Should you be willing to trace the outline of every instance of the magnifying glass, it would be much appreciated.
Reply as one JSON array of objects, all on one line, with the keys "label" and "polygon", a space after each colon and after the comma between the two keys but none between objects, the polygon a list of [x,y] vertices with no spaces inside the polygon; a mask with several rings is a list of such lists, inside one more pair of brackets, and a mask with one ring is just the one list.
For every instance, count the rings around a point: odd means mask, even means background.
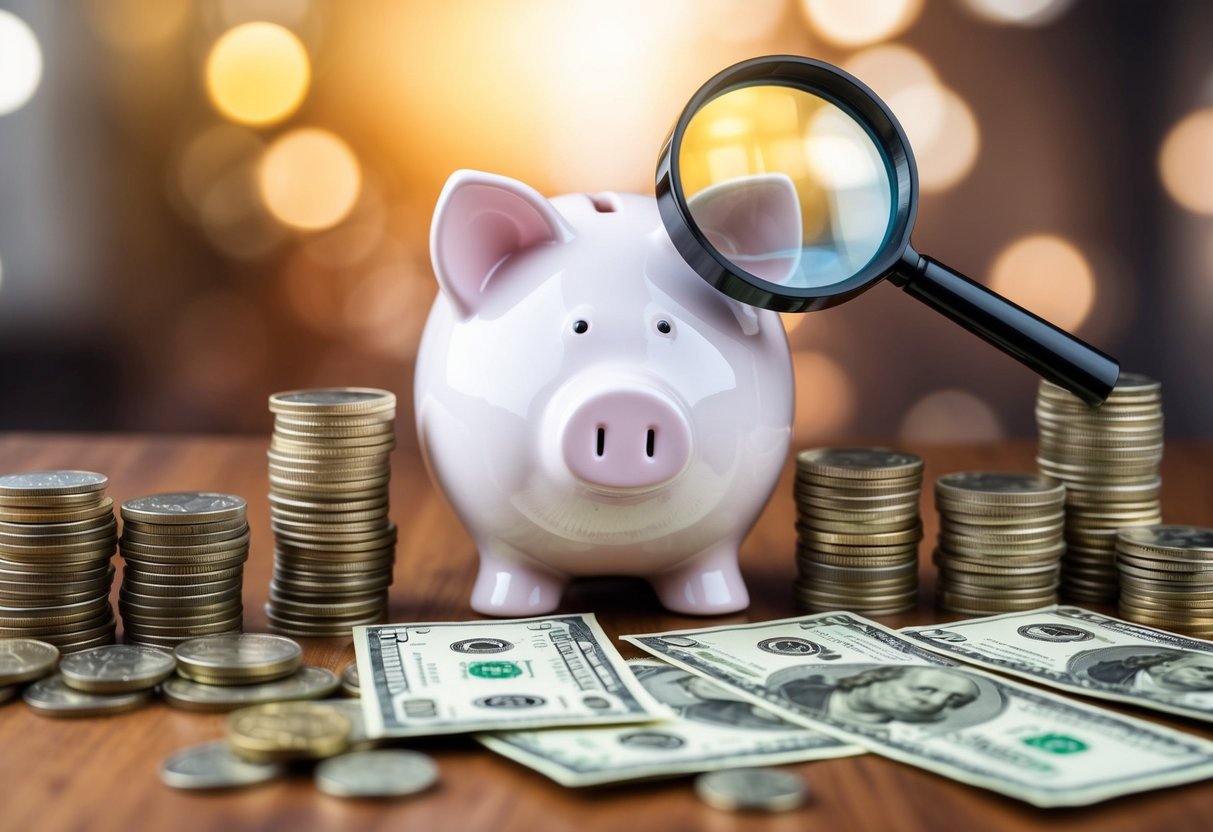
[{"label": "magnifying glass", "polygon": [[657,169],[656,192],[662,219],[678,252],[702,278],[737,301],[778,311],[803,312],[834,306],[860,294],[884,278],[1092,405],[1103,403],[1119,376],[1119,362],[943,264],[916,252],[909,241],[917,209],[917,168],[904,131],[887,106],[862,82],[830,64],[797,56],[770,56],[747,60],[722,71],[700,88],[685,108],[662,149]]}]

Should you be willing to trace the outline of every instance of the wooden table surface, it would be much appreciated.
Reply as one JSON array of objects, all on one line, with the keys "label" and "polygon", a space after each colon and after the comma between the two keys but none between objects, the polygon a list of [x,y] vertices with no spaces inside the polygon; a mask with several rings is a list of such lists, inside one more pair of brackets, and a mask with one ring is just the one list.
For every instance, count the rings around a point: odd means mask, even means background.
[{"label": "wooden table surface", "polygon": [[[442,773],[439,786],[425,795],[391,802],[353,801],[326,796],[314,789],[307,772],[249,790],[212,794],[187,793],[164,787],[157,776],[162,759],[182,747],[223,736],[223,716],[183,712],[159,703],[129,714],[97,719],[60,720],[38,717],[19,701],[0,707],[0,829],[23,830],[362,829],[471,830],[737,830],[1006,830],[1042,827],[1091,830],[1213,829],[1213,781],[1129,797],[1082,809],[1042,810],[872,755],[791,766],[809,781],[814,799],[803,810],[771,817],[713,811],[693,797],[689,778],[572,791],[459,737],[409,743],[435,757]],[[272,563],[265,458],[268,437],[0,435],[0,472],[74,467],[107,473],[114,502],[167,490],[223,490],[247,498],[253,536],[244,589],[246,631],[265,631],[264,605]],[[478,563],[470,539],[431,484],[413,448],[401,447],[393,460],[392,515],[400,530],[391,606],[392,622],[477,619],[467,603]],[[758,621],[794,615],[794,514],[789,467],[762,518],[743,546],[742,569],[754,598],[749,611],[723,620]],[[695,619],[663,612],[650,589],[638,579],[603,578],[576,582],[567,590],[561,612],[594,611],[610,635],[722,623],[722,619]],[[1213,526],[1213,443],[1172,442],[1164,463],[1164,520]],[[925,456],[927,484],[940,474],[958,470],[1032,470],[1034,443],[1016,440],[991,446],[907,447]],[[932,609],[933,570],[928,559],[937,524],[928,486],[921,506],[927,536],[921,550],[922,593],[917,613],[881,619],[891,627],[950,619]],[[305,642],[305,661],[338,670],[354,658],[350,639],[311,639]],[[1213,732],[1181,719],[1135,711],[1136,715],[1211,738]],[[637,654],[630,645],[618,644],[625,657]]]}]

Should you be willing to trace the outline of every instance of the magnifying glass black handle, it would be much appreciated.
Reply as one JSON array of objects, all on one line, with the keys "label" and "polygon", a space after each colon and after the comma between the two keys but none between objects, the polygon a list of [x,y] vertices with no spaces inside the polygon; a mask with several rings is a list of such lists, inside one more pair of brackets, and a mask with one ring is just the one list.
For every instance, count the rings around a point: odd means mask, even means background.
[{"label": "magnifying glass black handle", "polygon": [[1050,381],[1065,388],[1092,406],[1102,405],[1119,377],[1119,365],[1116,360],[952,269],[907,247],[901,262],[889,278],[909,294],[1005,352]]}]

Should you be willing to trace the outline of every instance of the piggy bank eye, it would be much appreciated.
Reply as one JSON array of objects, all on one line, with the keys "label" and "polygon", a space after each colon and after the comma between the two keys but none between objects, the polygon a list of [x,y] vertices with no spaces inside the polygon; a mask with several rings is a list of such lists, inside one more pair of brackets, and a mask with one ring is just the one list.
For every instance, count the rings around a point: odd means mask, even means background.
[{"label": "piggy bank eye", "polygon": [[587,332],[589,328],[589,325],[587,321],[583,319],[578,319],[572,323],[572,329],[575,334],[583,334]]},{"label": "piggy bank eye", "polygon": [[672,326],[667,320],[661,319],[656,322],[656,328],[659,333],[664,334],[669,334],[672,330]]}]

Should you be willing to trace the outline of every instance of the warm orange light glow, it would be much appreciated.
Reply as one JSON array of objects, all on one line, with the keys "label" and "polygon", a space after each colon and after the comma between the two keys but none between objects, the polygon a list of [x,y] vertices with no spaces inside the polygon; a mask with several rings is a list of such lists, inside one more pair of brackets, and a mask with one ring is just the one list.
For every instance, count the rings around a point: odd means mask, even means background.
[{"label": "warm orange light glow", "polygon": [[903,441],[947,444],[990,441],[1003,438],[1004,432],[994,408],[973,394],[957,390],[940,390],[927,395],[913,405],[902,420],[899,436]]},{"label": "warm orange light glow", "polygon": [[145,0],[88,0],[84,7],[96,32],[109,46],[118,49],[135,51],[162,47],[171,41],[182,30],[192,6],[190,0],[156,0],[150,3]]},{"label": "warm orange light glow", "polygon": [[955,185],[969,173],[976,161],[980,147],[980,133],[976,120],[967,104],[956,93],[944,88],[915,87],[905,92],[901,104],[908,111],[926,112],[937,105],[940,113],[938,121],[921,123],[912,118],[906,126],[907,134],[917,161],[920,186],[923,192],[943,191]]},{"label": "warm orange light glow", "polygon": [[922,8],[922,0],[822,0],[801,0],[801,9],[807,22],[823,38],[839,46],[848,47],[862,46],[893,37],[907,29],[916,19]]},{"label": "warm orange light glow", "polygon": [[310,0],[218,0],[218,11],[224,21],[229,27],[253,21],[267,21],[293,27],[299,27],[304,23],[311,5]]},{"label": "warm orange light glow", "polygon": [[1164,186],[1172,198],[1187,210],[1203,214],[1213,214],[1213,106],[1188,114],[1170,130],[1163,143],[1159,156],[1159,167]]},{"label": "warm orange light glow", "polygon": [[695,0],[690,13],[697,15],[699,23],[710,36],[726,43],[747,43],[771,36],[783,17],[785,5],[784,0]]},{"label": "warm orange light glow", "polygon": [[237,122],[260,126],[279,122],[296,110],[306,94],[310,78],[310,67],[306,51],[299,39],[283,26],[264,22],[254,22],[235,27],[227,32],[214,44],[207,59],[206,82],[208,93],[214,106],[225,116]]},{"label": "warm orange light glow", "polygon": [[795,417],[793,431],[794,441],[799,443],[837,436],[845,429],[855,409],[855,393],[850,379],[843,368],[836,361],[821,353],[810,351],[793,351],[792,356],[795,387]]},{"label": "warm orange light glow", "polygon": [[334,226],[349,213],[358,197],[361,186],[361,171],[357,160],[350,148],[338,137],[322,129],[309,128],[294,131],[279,138],[266,151],[259,167],[258,179],[261,196],[271,214],[285,224],[304,230],[317,230]]},{"label": "warm orange light glow", "polygon": [[[923,85],[935,86],[939,84],[936,72],[926,57],[909,47],[899,44],[885,44],[866,49],[853,55],[841,64],[842,68],[854,75],[877,93],[887,103],[892,96],[903,90]],[[903,115],[895,110],[899,118]]]},{"label": "warm orange light glow", "polygon": [[1055,235],[1034,235],[1013,242],[998,255],[990,270],[989,285],[993,290],[1064,329],[1075,330],[1087,320],[1093,306],[1096,290],[1094,276],[1086,258],[1073,243]]}]

